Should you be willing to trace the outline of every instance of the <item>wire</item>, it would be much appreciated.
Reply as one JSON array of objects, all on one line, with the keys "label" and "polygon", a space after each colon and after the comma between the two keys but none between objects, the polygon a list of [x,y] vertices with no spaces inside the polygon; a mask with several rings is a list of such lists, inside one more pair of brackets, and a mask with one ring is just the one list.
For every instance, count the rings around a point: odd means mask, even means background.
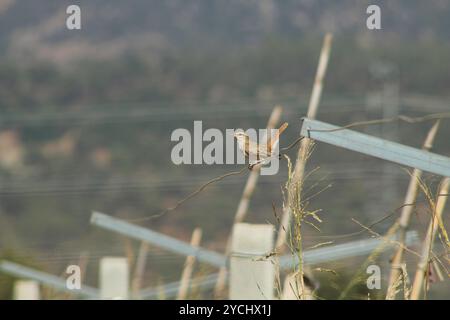
[{"label": "wire", "polygon": [[147,217],[136,219],[127,219],[126,221],[134,222],[147,220],[157,218],[165,214],[170,211],[172,211],[176,209],[185,202],[194,197],[201,192],[209,185],[224,179],[224,178],[235,175],[239,175],[245,171],[248,167],[244,166],[241,170],[232,172],[219,176],[208,181],[204,184],[202,185],[196,190],[181,200],[176,203],[175,206],[165,209],[154,215]]},{"label": "wire", "polygon": [[[119,184],[107,185],[85,186],[70,185],[60,188],[56,187],[43,190],[37,188],[20,188],[12,189],[2,188],[5,190],[0,190],[0,197],[44,196],[66,196],[75,195],[73,196],[93,195],[93,192],[98,193],[132,192],[136,192],[140,190],[150,189],[154,189],[166,191],[180,190],[189,189],[197,184],[181,180],[177,183],[142,183],[138,182],[132,185],[123,185]],[[341,172],[337,175],[330,175],[329,178],[332,181],[340,181],[344,182],[349,181],[365,179],[378,179],[380,175],[375,172],[366,174],[358,174]],[[242,179],[235,180],[221,183],[221,187],[230,187],[234,188],[236,185],[240,185],[245,181]],[[285,176],[272,180],[259,182],[262,184],[277,184],[282,183],[286,180]],[[392,180],[401,181],[405,181],[409,178],[400,175],[397,177],[391,177]],[[310,182],[320,181],[316,179],[309,179]],[[369,183],[376,183],[376,180]]]},{"label": "wire", "polygon": [[[185,202],[192,198],[201,192],[209,185],[222,180],[227,177],[235,175],[239,175],[243,173],[245,169],[250,168],[244,166],[241,170],[237,171],[230,172],[212,179],[208,181],[202,185],[196,190],[181,200],[176,203],[175,206],[165,209],[158,213],[151,216],[137,219],[130,219],[126,221],[133,222],[138,222],[147,220],[157,218],[165,214],[170,211],[173,211]],[[291,144],[287,147],[282,149],[288,150],[297,144],[304,137],[298,137],[295,142]]]},{"label": "wire", "polygon": [[[207,186],[216,182],[220,181],[229,176],[236,175],[240,175],[247,167],[243,167],[240,171],[234,171],[220,176],[212,179],[208,181],[202,185],[196,190],[181,200],[176,203],[175,206],[165,209],[153,215],[147,217],[134,219],[128,219],[125,221],[134,222],[139,222],[160,217],[168,212],[176,209],[185,202],[192,198],[204,190]],[[287,151],[294,147],[294,146],[305,137],[299,137],[292,143],[286,147],[281,149],[282,150]],[[254,166],[248,167],[250,170]]]},{"label": "wire", "polygon": [[440,113],[430,114],[425,116],[419,117],[409,117],[404,115],[400,115],[396,117],[381,119],[354,122],[344,126],[338,128],[332,129],[308,129],[308,131],[321,132],[333,132],[355,127],[367,125],[382,124],[398,121],[403,121],[409,123],[417,123],[426,121],[450,118],[450,112],[445,113]]},{"label": "wire", "polygon": [[[127,108],[115,110],[107,110],[101,109],[98,111],[90,109],[85,110],[81,113],[57,113],[17,114],[4,114],[0,119],[0,124],[17,125],[43,125],[56,122],[59,123],[86,124],[135,122],[146,121],[176,121],[198,117],[200,115],[204,118],[209,116],[212,118],[224,118],[261,117],[266,115],[262,113],[271,111],[272,107],[262,107],[255,103],[249,107],[248,104],[240,103],[238,104],[220,105],[216,105],[211,108],[209,106],[190,108],[141,108]],[[350,106],[346,107],[341,103],[329,103],[327,112],[339,113],[344,112],[349,112],[362,109],[359,107]],[[288,114],[293,114],[294,111],[292,107],[291,110],[287,110]],[[346,105],[349,105],[347,101]]]},{"label": "wire", "polygon": [[280,149],[282,151],[287,151],[294,147],[297,143],[304,139],[304,137],[300,137],[298,138],[292,143],[288,146]]}]

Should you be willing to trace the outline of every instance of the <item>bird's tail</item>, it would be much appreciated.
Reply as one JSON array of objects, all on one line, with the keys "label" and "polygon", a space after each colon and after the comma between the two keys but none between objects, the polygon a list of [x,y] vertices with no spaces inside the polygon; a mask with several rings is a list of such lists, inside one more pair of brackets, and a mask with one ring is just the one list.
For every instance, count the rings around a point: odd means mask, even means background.
[{"label": "bird's tail", "polygon": [[286,122],[282,124],[272,139],[270,144],[272,148],[278,143],[279,138],[282,132],[283,133],[285,131],[288,126],[288,123]]}]

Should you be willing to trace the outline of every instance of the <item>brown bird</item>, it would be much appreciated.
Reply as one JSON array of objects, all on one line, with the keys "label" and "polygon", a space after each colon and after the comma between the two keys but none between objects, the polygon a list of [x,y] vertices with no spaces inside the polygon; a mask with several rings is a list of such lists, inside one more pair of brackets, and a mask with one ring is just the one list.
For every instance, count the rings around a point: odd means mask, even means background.
[{"label": "brown bird", "polygon": [[239,129],[235,131],[234,136],[237,140],[240,149],[244,154],[247,159],[249,159],[249,168],[252,168],[255,164],[263,163],[274,156],[273,152],[279,143],[279,138],[282,132],[289,126],[286,122],[282,124],[273,137],[268,136],[265,142],[258,143],[250,139],[250,138],[243,130]]}]

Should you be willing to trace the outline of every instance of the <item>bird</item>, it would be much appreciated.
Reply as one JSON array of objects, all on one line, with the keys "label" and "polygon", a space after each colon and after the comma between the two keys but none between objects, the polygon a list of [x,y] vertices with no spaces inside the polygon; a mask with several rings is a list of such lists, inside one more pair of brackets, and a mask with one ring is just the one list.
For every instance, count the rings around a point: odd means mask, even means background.
[{"label": "bird", "polygon": [[259,143],[254,141],[241,129],[235,130],[234,135],[238,143],[239,148],[244,154],[247,159],[249,159],[249,169],[251,169],[256,165],[260,163],[264,163],[275,155],[273,153],[279,143],[279,138],[283,131],[288,127],[288,123],[286,122],[282,124],[273,137],[269,136],[265,139],[267,140]]}]

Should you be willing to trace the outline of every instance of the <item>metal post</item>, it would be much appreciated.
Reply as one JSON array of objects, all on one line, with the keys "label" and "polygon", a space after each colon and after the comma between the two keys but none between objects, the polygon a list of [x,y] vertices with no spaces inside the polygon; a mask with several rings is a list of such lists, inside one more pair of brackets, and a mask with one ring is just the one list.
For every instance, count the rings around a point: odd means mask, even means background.
[{"label": "metal post", "polygon": [[375,157],[436,174],[448,177],[450,176],[450,158],[419,149],[363,134],[358,132],[315,120],[304,118],[301,131],[301,135],[320,141]]},{"label": "metal post", "polygon": [[[365,239],[332,246],[304,251],[304,264],[309,265],[352,257],[364,255],[369,253],[380,245],[383,240],[379,239]],[[156,299],[162,290],[165,297],[175,297],[180,287],[180,281],[176,281],[165,285],[161,288],[148,288],[140,291],[140,297],[148,299]],[[220,274],[216,273],[197,279],[192,279],[189,285],[190,288],[199,288],[208,289],[213,288]],[[292,269],[295,265],[296,262],[292,255],[285,255],[280,258],[279,262],[281,271],[282,270]],[[418,235],[416,231],[411,231],[406,234],[405,245],[408,246],[418,242]],[[393,246],[390,242],[385,247],[389,248]]]},{"label": "metal post", "polygon": [[83,284],[81,289],[69,289],[66,285],[66,281],[56,276],[43,272],[26,267],[12,262],[6,261],[2,261],[0,264],[0,270],[11,275],[22,278],[34,280],[44,285],[52,287],[61,291],[76,295],[93,299],[98,299],[99,295],[98,290],[94,288],[87,286]]},{"label": "metal post", "polygon": [[116,218],[97,212],[93,212],[91,219],[91,223],[98,226],[130,237],[138,240],[147,242],[174,252],[187,256],[194,256],[200,261],[202,261],[218,267],[226,266],[226,260],[225,256],[209,250],[194,247],[184,242],[151,230],[131,224]]}]

